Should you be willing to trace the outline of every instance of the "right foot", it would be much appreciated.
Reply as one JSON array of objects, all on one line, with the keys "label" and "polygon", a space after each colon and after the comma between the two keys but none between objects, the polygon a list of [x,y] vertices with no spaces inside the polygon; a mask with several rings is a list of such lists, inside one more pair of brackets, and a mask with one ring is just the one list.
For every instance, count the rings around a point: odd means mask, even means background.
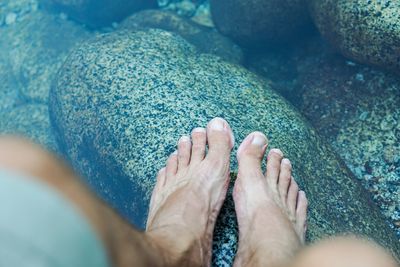
[{"label": "right foot", "polygon": [[304,191],[300,191],[297,184],[291,175],[291,164],[289,160],[283,158],[283,153],[277,149],[272,149],[269,153],[267,159],[267,169],[264,175],[261,169],[261,164],[267,145],[267,138],[261,132],[254,132],[245,139],[239,148],[237,156],[239,164],[238,176],[235,185],[233,194],[239,227],[239,247],[234,266],[266,266],[274,267],[286,265],[304,243],[306,229],[307,201]]},{"label": "right foot", "polygon": [[[159,173],[151,201],[146,233],[154,247],[160,252],[164,262],[162,266],[209,266],[211,261],[211,247],[214,228],[217,217],[225,198],[229,183],[230,167],[229,169],[230,153],[234,142],[232,132],[227,122],[219,118],[215,118],[208,125],[207,129],[198,128],[193,131],[192,137],[182,137],[178,144],[178,151],[170,156],[165,167]],[[208,144],[208,150],[206,154],[206,144]]]}]

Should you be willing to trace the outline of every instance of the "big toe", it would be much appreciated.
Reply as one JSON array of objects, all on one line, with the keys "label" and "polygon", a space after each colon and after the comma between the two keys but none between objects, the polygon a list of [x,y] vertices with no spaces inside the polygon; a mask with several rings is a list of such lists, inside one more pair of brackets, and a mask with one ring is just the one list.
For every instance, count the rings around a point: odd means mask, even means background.
[{"label": "big toe", "polygon": [[215,162],[219,162],[222,159],[225,163],[229,160],[231,151],[234,145],[234,138],[233,133],[228,123],[224,119],[220,118],[214,118],[208,123],[207,128],[207,138],[208,146],[209,150],[206,158]]},{"label": "big toe", "polygon": [[237,157],[239,165],[239,172],[246,175],[253,174],[249,176],[258,175],[256,176],[262,175],[261,166],[261,162],[263,158],[268,142],[266,137],[263,133],[259,132],[253,132],[246,137],[240,146],[237,153]]}]

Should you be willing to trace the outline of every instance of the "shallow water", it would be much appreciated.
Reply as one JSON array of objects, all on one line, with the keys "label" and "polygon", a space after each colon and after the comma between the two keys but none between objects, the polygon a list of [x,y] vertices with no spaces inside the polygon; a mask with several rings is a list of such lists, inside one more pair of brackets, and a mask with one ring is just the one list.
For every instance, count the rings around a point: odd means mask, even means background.
[{"label": "shallow water", "polygon": [[[124,204],[116,208],[127,218],[133,217],[130,212],[135,211],[145,220],[147,192],[154,180],[141,181],[143,191],[131,192],[129,184],[115,182],[120,187],[113,187],[106,182],[101,184],[82,169],[90,169],[104,161],[111,165],[103,166],[106,173],[111,169],[117,173],[123,173],[128,169],[139,176],[145,171],[136,166],[132,159],[122,157],[126,164],[120,164],[121,158],[112,158],[117,138],[111,130],[118,132],[138,131],[140,127],[152,127],[141,122],[130,121],[128,127],[121,129],[124,122],[119,123],[118,116],[131,110],[129,105],[115,105],[116,113],[103,127],[108,137],[100,130],[93,140],[85,140],[82,144],[93,142],[92,148],[82,153],[60,134],[64,125],[57,124],[65,119],[54,110],[63,110],[66,106],[55,108],[59,103],[54,100],[55,91],[59,86],[65,63],[73,52],[85,47],[85,43],[103,34],[112,34],[118,31],[130,29],[138,30],[156,28],[172,32],[184,41],[172,48],[166,41],[164,49],[194,49],[199,52],[213,54],[234,65],[241,65],[268,83],[272,89],[285,98],[310,125],[333,150],[350,171],[354,183],[365,189],[366,198],[371,198],[400,240],[400,71],[388,61],[389,68],[379,66],[379,58],[370,64],[364,60],[339,49],[336,43],[327,37],[329,33],[321,37],[322,27],[316,28],[305,10],[298,11],[299,17],[305,16],[303,29],[294,29],[292,34],[255,34],[243,39],[240,34],[240,24],[234,26],[236,33],[222,28],[220,20],[227,14],[211,14],[209,1],[195,0],[172,1],[159,0],[159,10],[169,10],[173,15],[161,15],[157,13],[141,13],[132,7],[135,18],[122,21],[129,16],[123,8],[111,8],[98,16],[86,20],[84,8],[95,8],[94,4],[76,11],[63,7],[49,6],[50,0],[0,0],[0,132],[23,135],[43,145],[67,160],[81,173],[92,188],[113,205]],[[118,95],[110,102],[108,89],[119,83],[119,68],[111,63],[119,58],[109,57],[111,67],[104,72],[100,67],[98,73],[110,75],[109,87],[100,85],[88,99],[76,97],[73,110],[85,111],[84,105],[98,105],[96,112],[90,113],[87,123],[102,119],[108,104],[125,103]],[[160,148],[151,165],[162,167],[165,154],[174,150],[175,143],[158,144]],[[215,260],[213,264],[223,266],[231,262],[234,253],[232,249]],[[160,70],[150,69],[159,63],[155,58],[148,66],[149,83],[161,80],[156,74]],[[237,240],[235,234],[219,235],[216,243],[236,244]],[[79,86],[91,86],[94,80],[86,83],[72,83],[71,97],[79,96]],[[155,113],[164,111],[168,98],[166,94],[153,107]],[[134,203],[127,204],[116,195],[108,194],[117,190]],[[400,27],[394,16],[391,24],[399,37]],[[142,100],[128,94],[129,101],[140,106]],[[225,217],[232,221],[232,207],[227,208]],[[280,18],[289,24],[297,18],[293,17]],[[90,159],[78,165],[74,160],[76,154],[78,159]],[[171,87],[176,86],[178,77],[171,77]],[[109,18],[113,12],[117,13],[118,21]],[[204,118],[195,121],[204,121],[209,115],[205,107]],[[169,38],[165,32],[160,31],[160,38]],[[151,49],[156,49],[149,44],[148,55],[153,55]],[[108,62],[97,62],[99,66],[107,66]],[[71,130],[66,136],[80,133]],[[395,50],[399,51],[399,44],[393,44]],[[164,131],[175,135],[171,128]],[[254,16],[259,15],[259,10],[254,9]],[[186,113],[191,116],[189,104]],[[384,9],[382,16],[389,16]],[[182,21],[175,14],[186,18]],[[218,29],[229,37],[219,34]],[[252,88],[243,81],[244,87]],[[216,29],[212,17],[218,24]],[[242,16],[249,16],[244,10]],[[143,147],[144,154],[148,148]],[[185,125],[189,128],[196,125]],[[201,97],[201,92],[195,92]]]}]

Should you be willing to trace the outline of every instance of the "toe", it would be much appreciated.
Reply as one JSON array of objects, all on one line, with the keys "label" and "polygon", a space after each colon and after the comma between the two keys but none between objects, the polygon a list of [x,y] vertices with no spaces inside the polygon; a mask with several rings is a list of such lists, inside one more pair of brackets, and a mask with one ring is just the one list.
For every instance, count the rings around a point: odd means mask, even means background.
[{"label": "toe", "polygon": [[229,125],[226,121],[221,118],[214,118],[208,123],[207,128],[207,139],[209,150],[206,158],[209,158],[212,162],[223,160],[223,162],[229,162],[230,154],[233,147],[233,134],[231,129]]},{"label": "toe", "polygon": [[199,162],[203,160],[205,156],[206,148],[206,143],[207,139],[206,130],[205,128],[195,128],[192,132],[192,149],[191,162]]},{"label": "toe", "polygon": [[165,167],[161,169],[160,170],[157,175],[157,181],[155,186],[155,190],[153,191],[156,191],[156,189],[160,189],[165,185],[166,177],[166,167]]},{"label": "toe", "polygon": [[266,176],[268,182],[272,187],[272,188],[276,187],[279,178],[281,162],[283,155],[282,151],[278,149],[271,149],[268,155],[267,160],[267,167],[265,176]]},{"label": "toe", "polygon": [[298,198],[296,210],[296,216],[297,220],[296,227],[298,232],[304,240],[305,235],[306,231],[306,223],[307,217],[308,201],[306,195],[304,191],[300,191],[298,195]]},{"label": "toe", "polygon": [[164,167],[158,172],[157,176],[157,180],[152,193],[150,201],[150,210],[149,215],[151,212],[153,207],[156,200],[165,184],[166,178],[166,168]]},{"label": "toe", "polygon": [[166,177],[167,181],[171,180],[176,174],[177,173],[178,163],[178,151],[174,151],[169,157],[167,161],[166,168]]},{"label": "toe", "polygon": [[189,165],[191,154],[191,144],[190,137],[187,136],[183,136],[179,139],[178,144],[178,171],[184,169]]},{"label": "toe", "polygon": [[[291,164],[289,160],[285,158],[280,162],[280,169],[278,174],[277,171],[272,171],[272,175],[274,175],[272,180],[275,181],[275,175],[277,174],[279,175],[278,184],[278,188],[281,199],[285,204],[288,195],[289,187],[291,180]],[[278,161],[280,156],[278,155],[276,160],[274,164],[277,164]]]},{"label": "toe", "polygon": [[[248,174],[251,172],[258,175],[260,172],[262,174],[261,166],[261,162],[263,158],[267,145],[267,138],[263,133],[259,132],[253,132],[247,136],[240,146],[238,150],[237,155],[239,166],[239,171]],[[253,176],[252,174],[248,177]]]},{"label": "toe", "polygon": [[288,211],[292,217],[296,216],[296,208],[299,190],[299,188],[297,182],[293,179],[295,178],[291,178],[290,182],[290,186],[288,192],[286,203],[287,209],[288,207]]}]

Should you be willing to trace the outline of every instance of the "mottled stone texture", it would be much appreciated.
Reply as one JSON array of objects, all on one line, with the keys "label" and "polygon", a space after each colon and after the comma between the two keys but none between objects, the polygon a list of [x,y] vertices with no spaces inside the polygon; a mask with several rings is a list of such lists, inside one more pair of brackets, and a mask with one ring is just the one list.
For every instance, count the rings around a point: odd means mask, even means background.
[{"label": "mottled stone texture", "polygon": [[202,53],[208,53],[217,55],[226,60],[235,63],[241,63],[243,56],[242,50],[229,39],[221,35],[214,29],[202,26],[186,18],[180,16],[170,11],[152,10],[146,10],[133,15],[121,23],[120,28],[121,29],[135,30],[149,28],[157,28],[176,33],[193,45]]},{"label": "mottled stone texture", "polygon": [[6,58],[2,56],[2,54],[0,51],[0,114],[9,110],[15,107],[21,100],[19,93],[17,82],[14,77],[12,72],[11,67],[6,60]]},{"label": "mottled stone texture", "polygon": [[255,48],[261,48],[273,44],[287,43],[303,35],[312,28],[307,10],[307,6],[304,0],[249,0],[245,1],[241,0],[211,0],[210,5],[214,23],[221,33],[230,37],[239,44],[246,47]]},{"label": "mottled stone texture", "polygon": [[356,64],[350,64],[342,57],[332,54],[322,57],[320,62],[315,67],[300,66],[302,69],[301,82],[304,87],[300,109],[323,136],[327,139],[357,177],[361,180],[365,187],[371,194],[383,213],[392,223],[400,237],[400,180],[400,78],[396,76]]},{"label": "mottled stone texture", "polygon": [[78,0],[41,0],[42,4],[51,9],[58,11],[64,12],[72,18],[93,28],[106,26],[110,26],[114,22],[118,22],[135,12],[147,8],[153,8],[157,7],[157,0]]},{"label": "mottled stone texture", "polygon": [[312,16],[316,24],[322,35],[344,55],[354,60],[367,64],[377,66],[400,73],[400,2],[391,0],[374,1],[360,0],[309,0],[309,4]]},{"label": "mottled stone texture", "polygon": [[375,68],[357,64],[348,60],[336,52],[325,42],[318,38],[301,44],[290,52],[256,55],[247,59],[250,68],[263,75],[274,78],[273,88],[285,95],[306,117],[318,131],[333,147],[336,152],[345,160],[346,164],[371,194],[383,213],[391,224],[395,228],[400,240],[400,180],[400,78],[395,75],[381,71]]},{"label": "mottled stone texture", "polygon": [[58,151],[56,142],[53,134],[51,128],[48,111],[48,107],[46,105],[36,104],[28,104],[16,107],[5,112],[0,113],[0,134],[9,134],[21,136],[27,138],[32,141],[43,146],[48,149],[54,152]]},{"label": "mottled stone texture", "polygon": [[[383,220],[379,211],[355,178],[350,174],[344,165],[290,105],[270,89],[269,83],[240,67],[224,62],[220,58],[207,54],[199,54],[195,48],[178,36],[168,32],[153,29],[144,31],[130,32],[122,31],[98,36],[75,50],[66,61],[51,92],[50,112],[57,137],[63,149],[77,170],[81,172],[92,188],[129,220],[140,227],[144,226],[149,199],[158,169],[163,166],[168,155],[175,150],[176,142],[181,135],[189,133],[194,127],[206,125],[207,121],[216,116],[224,117],[231,124],[238,144],[250,131],[261,130],[270,138],[270,147],[279,147],[293,161],[295,178],[308,194],[310,201],[309,240],[315,240],[327,235],[343,232],[351,232],[368,235],[396,253],[400,252],[400,246],[394,234]],[[229,208],[233,205],[229,201],[226,213],[231,216],[220,218],[214,245],[214,265],[223,266],[231,263],[236,243],[235,218]],[[232,157],[232,171],[238,169],[233,152]]]},{"label": "mottled stone texture", "polygon": [[2,47],[8,52],[3,55],[4,58],[9,64],[8,74],[14,76],[20,87],[20,93],[24,100],[36,102],[47,103],[51,83],[58,70],[67,56],[71,48],[77,43],[91,36],[86,30],[79,25],[54,15],[48,14],[39,10],[33,10],[22,19],[8,26],[0,27],[0,47]]}]

